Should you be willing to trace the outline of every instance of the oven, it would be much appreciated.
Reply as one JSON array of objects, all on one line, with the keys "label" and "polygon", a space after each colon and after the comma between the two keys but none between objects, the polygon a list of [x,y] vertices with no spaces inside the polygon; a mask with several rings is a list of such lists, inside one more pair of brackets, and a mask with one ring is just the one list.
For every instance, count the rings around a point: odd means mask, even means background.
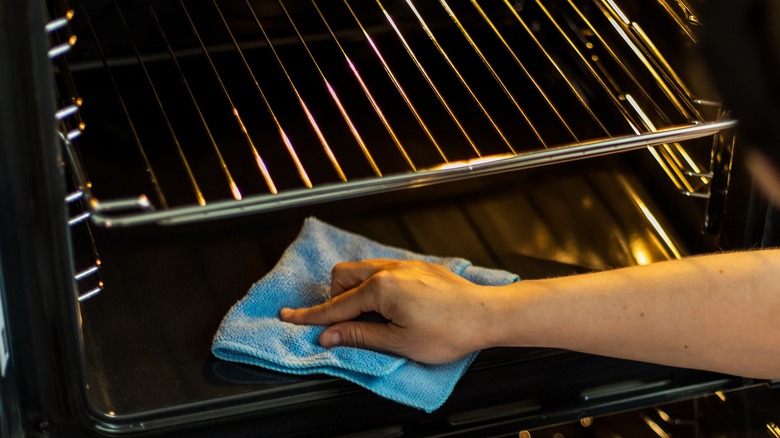
[{"label": "oven", "polygon": [[700,51],[702,2],[694,0],[621,1],[617,0],[366,0],[179,0],[37,0],[0,3],[0,131],[1,398],[3,433],[9,436],[453,436],[707,435],[724,431],[779,430],[770,420],[778,399],[771,382],[548,349],[493,349],[482,352],[443,407],[429,414],[388,401],[337,378],[291,376],[217,359],[210,354],[210,341],[223,316],[251,285],[271,269],[309,215],[384,243],[430,254],[466,257],[476,264],[510,270],[528,279],[651,263],[701,253],[771,245],[775,210],[753,190],[743,168],[737,124],[710,83]]}]

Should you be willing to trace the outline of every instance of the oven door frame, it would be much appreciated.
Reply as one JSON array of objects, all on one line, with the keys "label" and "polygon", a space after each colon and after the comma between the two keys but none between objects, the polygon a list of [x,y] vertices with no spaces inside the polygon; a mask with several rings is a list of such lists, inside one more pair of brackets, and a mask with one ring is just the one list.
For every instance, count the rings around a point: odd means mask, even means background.
[{"label": "oven door frame", "polygon": [[5,61],[0,68],[0,301],[5,330],[2,334],[7,361],[0,379],[0,436],[78,435],[90,421],[85,399],[78,302],[75,293],[65,198],[64,162],[56,136],[53,66],[47,55],[51,45],[45,29],[46,19],[45,3],[38,1],[21,2],[5,0],[0,2],[0,58]]}]

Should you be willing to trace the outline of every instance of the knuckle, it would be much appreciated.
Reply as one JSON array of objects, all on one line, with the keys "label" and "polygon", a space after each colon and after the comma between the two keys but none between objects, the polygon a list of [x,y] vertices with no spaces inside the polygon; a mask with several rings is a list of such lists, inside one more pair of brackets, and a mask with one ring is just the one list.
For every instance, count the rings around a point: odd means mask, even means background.
[{"label": "knuckle", "polygon": [[380,290],[384,288],[392,285],[395,281],[395,274],[388,270],[383,270],[374,274],[371,278],[372,283],[376,288]]},{"label": "knuckle", "polygon": [[327,302],[322,305],[322,312],[326,319],[330,321],[333,321],[336,315],[337,310],[336,302],[336,298]]},{"label": "knuckle", "polygon": [[340,276],[344,271],[345,267],[343,263],[337,263],[332,267],[331,272],[331,276],[335,278],[336,277]]},{"label": "knuckle", "polygon": [[368,345],[366,341],[365,333],[360,326],[356,325],[351,325],[346,328],[345,334],[345,338],[348,344],[355,347],[362,348],[366,348]]}]

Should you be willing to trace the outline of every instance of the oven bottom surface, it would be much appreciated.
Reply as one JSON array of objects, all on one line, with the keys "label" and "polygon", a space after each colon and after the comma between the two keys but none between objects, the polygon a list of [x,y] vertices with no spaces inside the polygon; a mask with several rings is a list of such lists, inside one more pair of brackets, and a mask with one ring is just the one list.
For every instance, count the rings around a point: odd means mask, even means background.
[{"label": "oven bottom surface", "polygon": [[499,349],[483,351],[459,384],[448,403],[431,415],[384,400],[351,384],[334,378],[289,376],[216,359],[210,353],[211,340],[223,316],[275,263],[299,230],[304,218],[313,214],[330,223],[385,243],[423,253],[469,258],[474,264],[506,269],[528,279],[659,261],[685,253],[663,216],[649,213],[657,211],[630,175],[615,168],[611,158],[514,174],[231,220],[174,227],[150,227],[122,230],[94,230],[105,290],[81,305],[90,404],[106,431],[124,432],[249,415],[266,418],[261,427],[269,433],[305,433],[314,427],[326,434],[383,427],[419,428],[421,434],[469,430],[492,422],[528,419],[525,424],[538,426],[553,418],[576,418],[585,411],[602,412],[739,385],[740,379],[544,349]]}]

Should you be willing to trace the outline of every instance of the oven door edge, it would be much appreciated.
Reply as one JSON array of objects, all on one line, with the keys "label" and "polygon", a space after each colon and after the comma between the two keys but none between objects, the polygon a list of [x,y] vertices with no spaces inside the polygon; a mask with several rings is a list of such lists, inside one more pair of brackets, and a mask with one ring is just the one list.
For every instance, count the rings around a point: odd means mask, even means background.
[{"label": "oven door edge", "polygon": [[0,297],[6,326],[0,332],[7,357],[0,382],[0,436],[76,435],[94,421],[88,413],[85,391],[78,304],[75,293],[66,206],[63,161],[56,136],[54,87],[51,61],[47,57],[50,44],[45,31],[46,18],[45,3],[40,1],[0,1],[0,113]]}]

